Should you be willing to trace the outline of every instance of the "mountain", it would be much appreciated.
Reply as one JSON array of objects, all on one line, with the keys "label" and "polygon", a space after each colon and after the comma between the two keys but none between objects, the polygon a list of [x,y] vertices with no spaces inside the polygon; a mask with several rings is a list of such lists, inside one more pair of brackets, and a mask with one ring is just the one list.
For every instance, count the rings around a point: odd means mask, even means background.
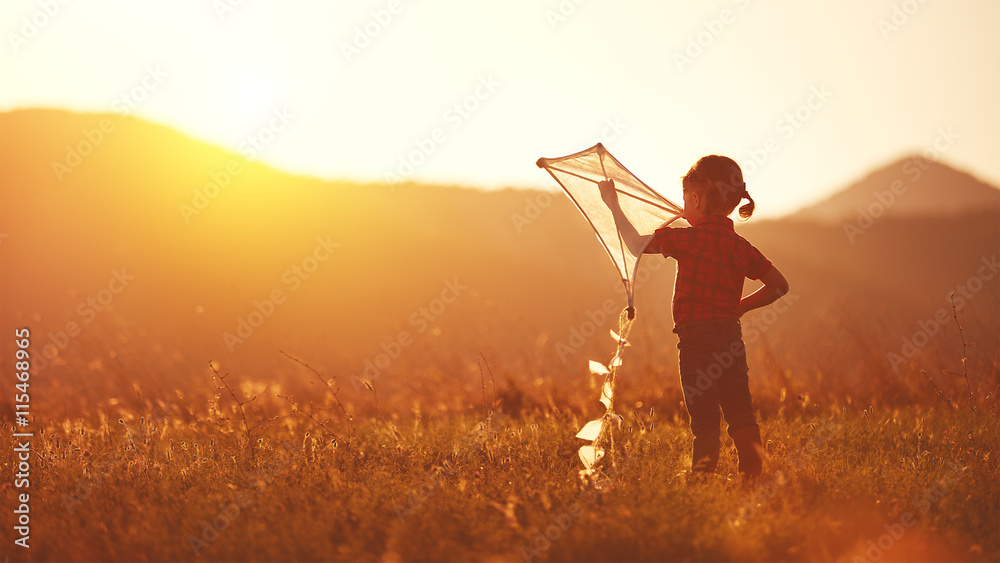
[{"label": "mountain", "polygon": [[[209,358],[250,373],[290,364],[277,351],[297,352],[347,379],[360,373],[404,335],[412,351],[377,372],[397,372],[414,362],[439,374],[441,364],[464,373],[466,363],[449,362],[459,341],[472,340],[468,350],[493,356],[517,354],[533,362],[537,338],[552,320],[586,313],[582,305],[616,296],[612,265],[605,263],[589,229],[567,200],[544,193],[505,190],[486,192],[458,187],[362,185],[292,176],[186,137],[171,129],[129,118],[45,110],[27,110],[0,114],[0,230],[5,236],[0,243],[0,329],[30,326],[53,371],[84,378],[73,366],[90,365],[96,370],[152,369],[160,379],[183,379],[204,371]],[[517,335],[494,344],[492,333]]]},{"label": "mountain", "polygon": [[900,218],[910,217],[957,216],[969,212],[1000,210],[1000,190],[979,180],[971,175],[919,155],[912,155],[889,164],[870,173],[863,178],[824,200],[800,210],[790,216],[798,220],[833,224],[847,221],[864,224],[869,220],[877,220],[884,216]]},{"label": "mountain", "polygon": [[[565,196],[530,190],[485,191],[447,186],[356,184],[293,176],[139,119],[51,110],[22,110],[0,114],[0,334],[30,327],[39,385],[50,396],[89,407],[143,393],[148,396],[212,392],[208,360],[254,385],[281,385],[285,392],[306,392],[310,378],[281,352],[299,357],[342,385],[348,405],[371,406],[358,377],[376,381],[383,408],[407,413],[419,397],[427,412],[480,405],[483,357],[507,399],[552,405],[554,399],[590,405],[594,398],[573,393],[590,387],[587,360],[608,360],[623,296],[617,274],[586,222]],[[851,238],[841,227],[807,219],[803,212],[785,220],[738,222],[737,229],[773,260],[791,282],[792,292],[781,305],[743,318],[756,384],[776,398],[779,389],[820,394],[847,383],[866,401],[888,400],[872,386],[891,384],[903,394],[910,384],[897,381],[886,358],[947,305],[947,294],[965,286],[975,289],[962,312],[968,337],[979,342],[969,370],[995,362],[1000,275],[990,274],[1000,248],[1000,213],[996,209],[952,215],[889,214]],[[642,263],[624,400],[675,408],[679,396],[670,304],[674,262],[650,255]],[[945,365],[954,358],[953,339],[935,339],[910,360]],[[889,166],[845,190],[859,194],[885,184]],[[899,197],[899,208],[925,198],[918,180]],[[966,177],[936,163],[924,179]],[[0,351],[11,353],[13,338],[0,342]]]}]

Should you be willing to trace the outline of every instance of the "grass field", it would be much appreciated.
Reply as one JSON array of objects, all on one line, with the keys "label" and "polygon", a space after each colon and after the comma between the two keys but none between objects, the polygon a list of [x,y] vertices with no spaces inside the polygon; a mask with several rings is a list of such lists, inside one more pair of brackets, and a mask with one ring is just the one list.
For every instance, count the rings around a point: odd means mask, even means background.
[{"label": "grass field", "polygon": [[[751,343],[752,386],[767,455],[763,475],[752,488],[737,476],[733,444],[726,442],[718,472],[695,480],[689,472],[691,439],[676,372],[641,345],[629,347],[615,407],[624,422],[612,430],[615,452],[603,460],[596,482],[582,480],[576,431],[601,413],[598,378],[576,372],[586,357],[606,357],[612,342],[602,337],[567,365],[533,363],[530,357],[514,355],[492,362],[466,354],[458,338],[400,356],[395,372],[360,387],[265,345],[253,349],[262,366],[253,372],[232,371],[219,361],[194,371],[150,362],[141,342],[110,362],[72,362],[31,377],[30,487],[18,483],[21,441],[14,436],[0,450],[0,466],[15,479],[0,484],[0,561],[932,561],[1000,561],[1000,469],[996,358],[987,323],[970,323],[915,365],[879,375],[878,351],[896,344],[877,330],[847,321],[849,340],[829,329],[812,351],[825,356],[816,365],[839,367],[841,354],[870,350],[858,360],[865,371],[832,377],[826,367],[810,372],[788,363],[795,346],[772,347],[764,336]],[[9,549],[21,535],[15,528],[24,492],[30,492],[30,549]],[[106,335],[97,331],[78,342],[80,357],[98,357]],[[14,408],[3,408],[0,418],[14,432]],[[916,369],[923,365],[945,370],[931,376]],[[970,330],[980,344],[968,347]]]},{"label": "grass field", "polygon": [[[586,418],[569,411],[507,413],[486,408],[469,413],[429,417],[417,409],[406,417],[382,416],[348,426],[330,401],[327,415],[315,405],[295,409],[278,397],[260,397],[250,406],[237,388],[232,396],[222,387],[207,415],[191,420],[175,405],[150,403],[117,419],[53,421],[34,440],[31,549],[24,551],[34,560],[98,561],[475,560],[508,561],[611,560],[895,561],[900,560],[997,560],[1000,556],[1000,493],[996,410],[980,411],[972,433],[967,411],[916,406],[891,411],[822,409],[799,402],[761,417],[768,458],[758,486],[749,488],[735,478],[735,453],[726,445],[717,475],[693,481],[688,473],[690,439],[684,414],[629,411],[616,439],[616,454],[595,488],[582,486],[575,433]],[[3,507],[17,506],[13,487],[3,484]],[[12,447],[2,452],[5,472],[13,467]],[[12,528],[3,526],[3,549],[12,544]]]}]

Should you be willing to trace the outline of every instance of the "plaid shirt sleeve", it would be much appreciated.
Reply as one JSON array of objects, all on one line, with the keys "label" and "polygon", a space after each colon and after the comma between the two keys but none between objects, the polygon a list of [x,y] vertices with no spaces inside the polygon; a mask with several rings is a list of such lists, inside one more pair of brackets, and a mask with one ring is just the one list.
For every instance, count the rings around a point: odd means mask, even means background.
[{"label": "plaid shirt sleeve", "polygon": [[655,254],[660,254],[666,257],[676,257],[691,247],[690,227],[662,227],[653,232],[653,237],[649,244],[645,248],[644,253]]},{"label": "plaid shirt sleeve", "polygon": [[652,239],[645,248],[644,253],[651,254],[660,254],[665,257],[676,256],[672,253],[679,247],[687,246],[685,232],[689,228],[677,227],[673,228],[669,227],[662,227],[654,231]]}]

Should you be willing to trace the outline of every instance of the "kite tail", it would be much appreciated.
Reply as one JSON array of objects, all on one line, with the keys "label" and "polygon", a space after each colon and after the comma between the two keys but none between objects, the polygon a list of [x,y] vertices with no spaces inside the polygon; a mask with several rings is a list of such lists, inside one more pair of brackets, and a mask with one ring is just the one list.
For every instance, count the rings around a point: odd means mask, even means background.
[{"label": "kite tail", "polygon": [[615,412],[615,400],[617,389],[618,373],[621,366],[625,347],[630,346],[627,339],[634,321],[634,309],[630,305],[620,313],[618,332],[611,330],[611,335],[617,344],[614,356],[607,366],[595,361],[590,362],[592,373],[606,375],[601,390],[600,402],[606,406],[606,412],[601,418],[588,422],[576,436],[581,439],[590,440],[590,444],[581,447],[578,453],[585,468],[579,472],[581,477],[586,483],[596,483],[598,466],[605,457],[610,457],[611,468],[617,468],[613,428],[615,422],[620,430],[623,418]]}]

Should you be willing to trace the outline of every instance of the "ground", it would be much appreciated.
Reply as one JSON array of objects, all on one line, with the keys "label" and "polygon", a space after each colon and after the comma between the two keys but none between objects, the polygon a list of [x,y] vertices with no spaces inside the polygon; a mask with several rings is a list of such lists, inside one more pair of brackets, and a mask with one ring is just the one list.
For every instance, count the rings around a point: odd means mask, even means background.
[{"label": "ground", "polygon": [[[628,412],[599,479],[584,484],[574,434],[585,420],[570,412],[505,413],[500,409],[430,419],[417,412],[407,419],[374,419],[349,428],[331,418],[325,429],[303,414],[288,414],[252,429],[250,444],[234,403],[209,417],[185,422],[169,413],[92,423],[69,419],[51,423],[33,441],[30,550],[11,552],[12,527],[3,526],[3,557],[34,560],[101,561],[473,560],[510,561],[614,560],[888,561],[903,560],[997,560],[1000,556],[1000,486],[998,482],[996,417],[983,412],[971,423],[966,413],[918,406],[894,411],[800,408],[763,415],[761,427],[768,455],[765,472],[754,487],[735,477],[735,451],[727,444],[718,472],[708,479],[692,479],[688,471],[691,438],[682,415],[664,417]],[[15,489],[3,484],[3,507],[16,506]],[[12,471],[13,448],[2,449],[4,471]]]}]

